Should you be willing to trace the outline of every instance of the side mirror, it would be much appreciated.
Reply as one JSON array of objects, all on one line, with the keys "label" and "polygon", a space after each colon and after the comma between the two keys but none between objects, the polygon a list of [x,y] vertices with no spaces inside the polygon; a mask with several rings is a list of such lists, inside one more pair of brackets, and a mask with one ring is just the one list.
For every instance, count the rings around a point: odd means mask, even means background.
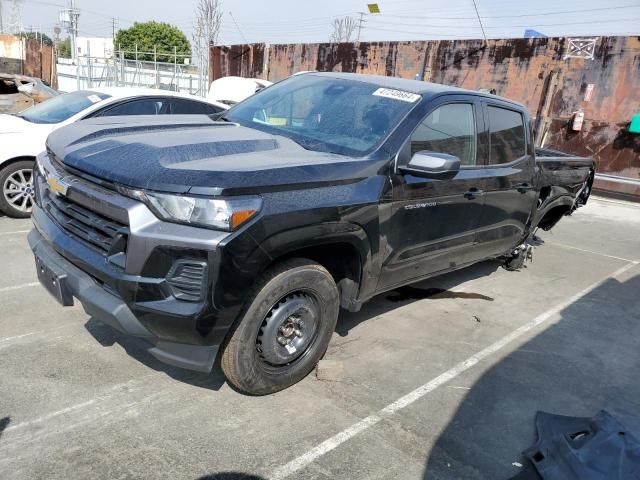
[{"label": "side mirror", "polygon": [[415,176],[440,179],[445,178],[452,178],[459,171],[461,163],[460,159],[455,156],[443,153],[428,151],[417,151],[411,159],[409,163],[405,166],[400,167],[401,171]]}]

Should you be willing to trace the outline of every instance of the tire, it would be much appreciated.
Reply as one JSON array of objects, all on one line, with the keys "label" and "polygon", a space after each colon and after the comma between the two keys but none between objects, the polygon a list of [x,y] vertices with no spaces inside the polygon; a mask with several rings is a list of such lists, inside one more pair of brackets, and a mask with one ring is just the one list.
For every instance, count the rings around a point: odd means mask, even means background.
[{"label": "tire", "polygon": [[252,395],[265,395],[282,390],[298,382],[308,375],[325,353],[335,328],[339,312],[339,292],[331,274],[320,264],[304,259],[291,259],[274,266],[259,278],[249,295],[249,299],[223,349],[221,360],[221,367],[229,383],[239,391]]},{"label": "tire", "polygon": [[34,161],[28,160],[24,160],[12,163],[0,170],[0,210],[7,215],[14,218],[27,218],[30,216],[34,201],[34,194],[33,175]]}]

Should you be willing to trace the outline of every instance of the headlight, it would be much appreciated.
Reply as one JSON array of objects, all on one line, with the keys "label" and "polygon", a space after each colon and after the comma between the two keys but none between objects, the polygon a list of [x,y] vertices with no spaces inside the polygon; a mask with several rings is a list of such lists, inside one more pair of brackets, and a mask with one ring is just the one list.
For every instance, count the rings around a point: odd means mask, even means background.
[{"label": "headlight", "polygon": [[197,225],[230,231],[234,230],[254,216],[260,211],[262,201],[260,197],[242,197],[223,199],[214,199],[202,197],[195,197],[149,192],[145,192],[142,194],[147,204],[160,218],[170,221]]}]

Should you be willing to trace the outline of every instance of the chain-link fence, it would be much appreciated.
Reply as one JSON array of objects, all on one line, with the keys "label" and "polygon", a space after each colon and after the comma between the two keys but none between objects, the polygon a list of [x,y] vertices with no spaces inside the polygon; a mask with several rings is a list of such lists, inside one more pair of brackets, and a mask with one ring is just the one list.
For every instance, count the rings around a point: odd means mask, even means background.
[{"label": "chain-link fence", "polygon": [[[116,50],[113,54],[105,57],[92,57],[88,51],[86,55],[77,57],[75,62],[68,59],[58,59],[58,84],[61,91],[70,91],[102,87],[120,86],[127,87],[144,87],[183,92],[202,96],[206,95],[208,82],[206,69],[198,66],[189,64],[190,57],[176,52],[170,53]],[[158,61],[159,58],[173,60],[171,61]]]}]

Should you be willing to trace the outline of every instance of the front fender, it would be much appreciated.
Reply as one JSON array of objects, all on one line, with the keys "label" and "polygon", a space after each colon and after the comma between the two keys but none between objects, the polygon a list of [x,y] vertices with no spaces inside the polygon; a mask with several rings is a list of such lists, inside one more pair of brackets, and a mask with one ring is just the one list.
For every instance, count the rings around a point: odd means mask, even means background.
[{"label": "front fender", "polygon": [[353,247],[358,254],[361,268],[359,279],[359,298],[366,297],[375,287],[375,283],[371,280],[377,278],[377,274],[374,270],[372,241],[363,227],[355,223],[344,221],[337,222],[325,222],[317,224],[298,227],[278,232],[263,240],[253,251],[248,259],[250,264],[259,266],[260,272],[267,268],[269,264],[278,259],[297,251],[323,245],[340,244],[347,244]]}]

